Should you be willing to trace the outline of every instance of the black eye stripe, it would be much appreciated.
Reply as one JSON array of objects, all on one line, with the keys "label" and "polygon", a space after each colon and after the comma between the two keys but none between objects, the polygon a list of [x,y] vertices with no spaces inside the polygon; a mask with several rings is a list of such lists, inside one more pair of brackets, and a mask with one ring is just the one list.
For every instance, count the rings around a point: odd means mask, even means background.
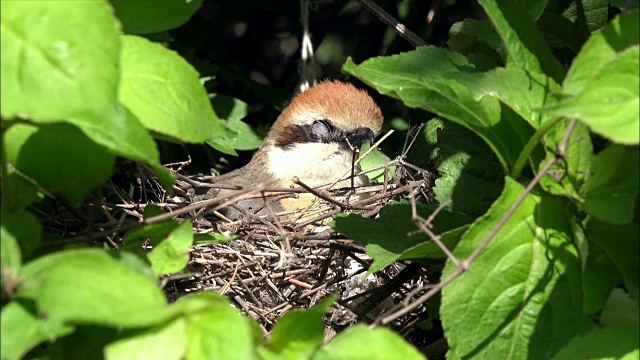
[{"label": "black eye stripe", "polygon": [[[370,129],[366,128],[359,128],[348,133],[335,127],[327,118],[321,120],[316,120],[313,124],[303,125],[291,125],[284,129],[284,130],[275,141],[275,146],[285,149],[289,149],[296,144],[305,143],[335,143],[339,144],[346,149],[350,148],[346,138],[349,138],[352,145],[359,147],[364,140],[372,140],[374,135]],[[326,127],[326,129],[317,129],[318,123],[320,123]],[[314,124],[317,130],[314,133]]]}]

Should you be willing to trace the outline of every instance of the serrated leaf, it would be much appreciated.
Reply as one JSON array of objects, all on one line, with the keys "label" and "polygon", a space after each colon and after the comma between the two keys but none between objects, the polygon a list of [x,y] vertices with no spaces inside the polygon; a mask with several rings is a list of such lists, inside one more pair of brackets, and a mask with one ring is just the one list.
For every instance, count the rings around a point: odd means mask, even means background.
[{"label": "serrated leaf", "polygon": [[144,275],[117,261],[102,250],[93,249],[63,251],[41,257],[23,267],[20,275],[24,280],[18,295],[35,301],[39,314],[46,314],[48,326],[65,323],[81,322],[110,326],[137,327],[155,324],[163,317],[167,301],[155,282],[150,280]]},{"label": "serrated leaf", "polygon": [[324,332],[323,318],[327,310],[335,301],[335,297],[331,297],[307,310],[296,310],[286,313],[283,317],[279,319],[269,339],[269,348],[288,359],[309,359],[315,350],[323,344]]},{"label": "serrated leaf", "polygon": [[120,98],[123,104],[148,128],[165,137],[191,143],[202,143],[209,139],[222,136],[225,124],[217,118],[212,108],[205,90],[199,80],[199,76],[195,69],[176,53],[142,38],[134,36],[122,36]]},{"label": "serrated leaf", "polygon": [[[368,255],[375,259],[369,270],[370,274],[389,265],[395,261],[405,258],[443,258],[444,255],[435,243],[415,225],[411,218],[411,207],[408,201],[390,203],[381,209],[379,219],[367,219],[355,214],[342,214],[335,216],[331,226],[337,231],[349,237],[358,243],[366,246]],[[434,220],[433,232],[444,235],[442,241],[452,250],[455,246],[461,234],[459,228],[472,221],[472,217],[443,210]],[[437,208],[433,205],[417,204],[418,214],[426,219]]]},{"label": "serrated leaf", "polygon": [[603,30],[592,35],[581,49],[568,72],[563,84],[563,89],[566,94],[576,95],[582,91],[587,83],[595,74],[599,73],[598,69],[609,62],[621,52],[629,47],[637,44],[640,40],[640,28],[638,24],[638,11],[630,11],[629,13],[618,16],[609,23]]},{"label": "serrated leaf", "polygon": [[201,7],[203,0],[183,0],[179,1],[171,0],[110,0],[116,15],[121,22],[125,33],[134,34],[148,34],[173,29],[187,22],[192,15]]},{"label": "serrated leaf", "polygon": [[509,0],[479,0],[480,4],[484,9],[502,39],[507,51],[507,66],[516,66],[529,71],[546,74],[559,83],[564,78],[565,72],[559,61],[553,56],[542,35],[538,30],[533,18],[527,12],[522,3]]},{"label": "serrated leaf", "polygon": [[178,318],[168,323],[160,325],[144,330],[120,340],[114,342],[105,347],[104,352],[106,359],[160,359],[165,359],[170,360],[183,358],[186,348],[187,341],[186,330],[186,322],[184,318]]},{"label": "serrated leaf", "polygon": [[549,115],[562,116],[569,118],[575,118],[585,123],[595,132],[616,142],[626,144],[638,144],[640,140],[640,100],[639,91],[640,81],[638,70],[640,63],[638,51],[640,47],[636,45],[612,57],[598,68],[598,72],[585,82],[582,91],[559,104],[545,107],[542,112]]},{"label": "serrated leaf", "polygon": [[373,58],[356,66],[349,58],[343,67],[343,71],[355,76],[381,93],[400,99],[408,106],[424,109],[468,128],[480,136],[496,154],[505,171],[511,168],[532,132],[523,121],[516,123],[502,117],[501,106],[497,99],[486,97],[479,101],[473,99],[474,94],[465,86],[452,78],[452,74],[457,74],[461,72],[474,73],[485,69],[464,56],[446,50],[424,45],[413,51],[392,56]]},{"label": "serrated leaf", "polygon": [[623,225],[615,225],[597,220],[592,218],[588,221],[585,232],[590,244],[594,243],[601,248],[618,270],[630,295],[638,301],[639,295],[639,291],[640,275],[637,270],[640,268],[640,260],[638,256],[634,256],[640,251],[640,225],[636,223],[631,223]]},{"label": "serrated leaf", "polygon": [[583,209],[600,220],[616,224],[624,224],[630,222],[634,219],[634,205],[639,192],[640,174],[640,151],[638,147],[623,146],[614,144],[605,149],[593,158],[591,169],[592,174],[586,183],[583,193],[584,198]]},{"label": "serrated leaf", "polygon": [[180,271],[187,265],[190,256],[189,252],[193,243],[193,229],[190,221],[185,221],[168,235],[169,236],[157,245],[147,256],[151,264],[152,269],[157,275],[172,274]]},{"label": "serrated leaf", "polygon": [[613,328],[609,327],[596,329],[583,336],[577,336],[552,359],[556,360],[595,359],[607,359],[634,360],[639,358],[638,342],[639,332],[637,326],[627,326],[625,327]]},{"label": "serrated leaf", "polygon": [[[590,321],[581,314],[580,263],[572,243],[572,225],[563,200],[555,197],[540,197],[529,194],[480,255],[470,266],[468,271],[443,289],[442,297],[441,316],[448,342],[455,356],[462,358],[470,356],[479,359],[547,359],[560,349],[575,335],[590,327]],[[507,177],[505,191],[488,212],[471,226],[455,249],[454,254],[458,259],[464,260],[477,249],[524,190],[523,186]],[[448,260],[441,278],[446,279],[455,269],[455,265]]]},{"label": "serrated leaf", "polygon": [[311,358],[313,360],[348,360],[355,359],[380,360],[387,359],[391,356],[398,359],[416,360],[425,358],[421,353],[395,332],[383,327],[379,327],[371,329],[364,325],[356,325],[349,328],[335,337],[328,343],[318,350]]},{"label": "serrated leaf", "polygon": [[92,189],[108,180],[112,172],[112,168],[115,162],[115,157],[103,147],[95,143],[75,127],[67,124],[52,124],[38,127],[27,124],[15,124],[6,131],[4,145],[7,150],[7,160],[21,173],[32,179],[52,193],[64,195],[73,206],[78,206],[84,198]]}]

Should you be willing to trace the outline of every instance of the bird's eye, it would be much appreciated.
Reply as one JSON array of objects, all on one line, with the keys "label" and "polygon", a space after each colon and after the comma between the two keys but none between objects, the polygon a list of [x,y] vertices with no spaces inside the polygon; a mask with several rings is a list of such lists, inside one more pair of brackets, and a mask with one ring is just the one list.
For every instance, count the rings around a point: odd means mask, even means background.
[{"label": "bird's eye", "polygon": [[327,120],[317,120],[315,121],[314,121],[311,129],[313,133],[314,134],[319,137],[326,137],[330,134],[332,126],[331,125]]}]

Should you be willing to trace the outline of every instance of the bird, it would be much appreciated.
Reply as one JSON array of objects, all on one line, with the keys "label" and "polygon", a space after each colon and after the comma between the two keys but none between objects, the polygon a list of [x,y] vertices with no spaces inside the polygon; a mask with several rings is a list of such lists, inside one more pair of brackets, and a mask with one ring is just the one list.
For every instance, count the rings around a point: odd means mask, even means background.
[{"label": "bird", "polygon": [[[369,94],[351,84],[334,80],[325,80],[295,96],[278,117],[265,137],[261,145],[247,165],[212,179],[213,185],[221,187],[208,190],[208,198],[232,193],[229,187],[238,188],[250,187],[260,183],[268,184],[269,188],[291,188],[293,179],[311,187],[334,181],[352,169],[353,164],[354,148],[358,150],[365,141],[373,142],[382,129],[383,117],[381,110]],[[235,206],[257,214],[265,214],[265,198],[254,198],[238,201]],[[307,196],[305,201],[298,199],[284,199],[272,204],[274,210],[279,211],[300,208],[309,202]],[[226,217],[236,220],[242,218],[242,213],[233,207],[226,207],[222,212]],[[359,175],[352,181],[355,187],[369,184],[366,175]],[[351,180],[344,180],[336,184],[338,188],[351,186]],[[358,164],[354,172],[361,171]]]}]

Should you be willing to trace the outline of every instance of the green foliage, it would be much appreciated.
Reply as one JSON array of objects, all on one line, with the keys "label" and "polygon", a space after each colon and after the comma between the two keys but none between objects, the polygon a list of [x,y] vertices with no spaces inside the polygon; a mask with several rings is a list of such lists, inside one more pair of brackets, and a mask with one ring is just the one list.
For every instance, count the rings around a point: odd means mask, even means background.
[{"label": "green foliage", "polygon": [[[433,190],[439,202],[452,202],[435,217],[432,229],[459,260],[465,260],[480,248],[491,232],[497,234],[460,277],[444,287],[441,301],[427,304],[442,321],[451,358],[522,359],[637,358],[640,230],[638,208],[639,169],[638,10],[619,14],[625,1],[544,1],[479,0],[488,20],[465,19],[450,28],[449,49],[426,46],[405,53],[368,59],[357,65],[349,58],[342,69],[381,93],[438,116],[426,125],[419,137],[426,147],[409,153],[409,157],[438,171]],[[158,276],[183,272],[190,249],[194,243],[229,241],[221,233],[194,237],[191,223],[167,220],[131,229],[124,237],[124,249],[116,253],[103,249],[70,248],[48,252],[37,247],[47,234],[30,206],[48,196],[78,207],[90,192],[111,178],[118,157],[148,164],[169,192],[174,178],[161,164],[155,138],[181,144],[207,144],[222,153],[233,154],[260,146],[260,134],[246,122],[251,103],[221,94],[208,94],[195,64],[171,49],[150,40],[187,22],[203,1],[95,1],[79,2],[1,1],[1,17],[2,213],[1,235],[3,303],[1,321],[1,358],[97,358],[350,359],[425,358],[391,329],[354,325],[323,345],[322,319],[333,298],[307,310],[295,310],[283,316],[267,340],[255,321],[243,316],[218,294],[203,292],[183,297],[170,304],[158,286]],[[331,226],[365,247],[374,261],[368,271],[375,272],[401,259],[429,264],[447,258],[438,246],[412,222],[410,202],[389,203],[375,220],[352,214],[337,214]],[[565,154],[529,193],[524,186],[555,156],[572,119],[577,120]],[[276,88],[253,84],[248,88],[280,105],[281,96]],[[369,169],[389,161],[383,153],[374,152],[362,165]],[[427,219],[437,206],[418,204],[418,215]],[[447,259],[442,279],[457,271],[454,261]],[[145,207],[145,221],[162,212],[152,205]],[[501,221],[517,201],[523,200],[507,221]],[[146,251],[140,245],[148,240],[154,250]],[[381,182],[382,171],[370,175]]]}]

